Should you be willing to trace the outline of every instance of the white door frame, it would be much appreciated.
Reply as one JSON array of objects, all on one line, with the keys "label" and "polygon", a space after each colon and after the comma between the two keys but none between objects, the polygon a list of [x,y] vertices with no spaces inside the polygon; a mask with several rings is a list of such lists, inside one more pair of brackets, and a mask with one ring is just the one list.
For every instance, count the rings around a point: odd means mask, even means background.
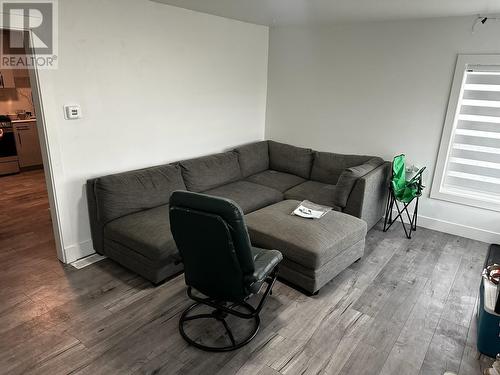
[{"label": "white door frame", "polygon": [[[54,150],[51,149],[48,139],[47,125],[45,119],[44,107],[40,89],[38,69],[35,64],[32,68],[28,68],[30,84],[32,91],[33,101],[37,121],[36,121],[43,161],[46,186],[48,194],[49,205],[58,260],[66,264],[66,258],[61,230],[61,214],[57,202],[60,202],[57,198],[56,184],[54,178],[54,170],[52,162],[54,160]],[[2,25],[0,28],[4,30],[21,31],[27,33],[30,42],[30,46],[34,45],[33,40],[34,33],[29,29],[19,27],[9,27],[7,28]],[[35,50],[28,46],[26,48],[26,55],[36,60]]]}]

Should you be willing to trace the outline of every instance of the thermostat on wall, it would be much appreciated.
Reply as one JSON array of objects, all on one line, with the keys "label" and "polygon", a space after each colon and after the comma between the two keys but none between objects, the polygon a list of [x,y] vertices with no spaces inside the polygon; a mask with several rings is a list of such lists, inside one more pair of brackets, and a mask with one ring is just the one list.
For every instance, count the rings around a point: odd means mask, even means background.
[{"label": "thermostat on wall", "polygon": [[81,114],[81,107],[78,105],[65,105],[64,107],[64,111],[65,119],[68,120],[80,119],[82,117]]}]

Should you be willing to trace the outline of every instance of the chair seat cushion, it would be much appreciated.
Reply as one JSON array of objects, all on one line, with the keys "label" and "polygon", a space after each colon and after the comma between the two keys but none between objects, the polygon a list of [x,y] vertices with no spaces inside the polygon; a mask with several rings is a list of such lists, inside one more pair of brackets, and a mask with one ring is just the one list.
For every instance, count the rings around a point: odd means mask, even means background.
[{"label": "chair seat cushion", "polygon": [[277,171],[273,170],[266,170],[266,171],[250,176],[245,180],[275,189],[281,192],[285,192],[285,191],[306,181],[304,178],[291,174]]},{"label": "chair seat cushion", "polygon": [[114,241],[128,248],[132,251],[136,252],[151,260],[163,260],[169,258],[176,259],[178,252],[172,235],[170,230],[169,205],[164,205],[122,217],[107,224],[104,229],[104,235],[106,239]]},{"label": "chair seat cushion", "polygon": [[284,195],[285,199],[302,201],[303,200],[308,200],[315,203],[325,205],[332,207],[335,211],[342,211],[340,207],[336,206],[334,202],[334,196],[336,187],[337,186],[314,181],[307,181],[286,191]]},{"label": "chair seat cushion", "polygon": [[300,202],[295,200],[286,200],[246,215],[246,222],[253,246],[279,250],[285,258],[290,260],[310,269],[318,269],[342,252],[359,242],[364,240],[367,230],[367,224],[362,220],[352,216],[331,210],[323,218],[312,220],[290,215]]},{"label": "chair seat cushion", "polygon": [[206,194],[216,196],[233,200],[240,206],[244,213],[248,213],[283,200],[283,195],[280,191],[261,185],[246,181],[239,181],[203,192]]}]

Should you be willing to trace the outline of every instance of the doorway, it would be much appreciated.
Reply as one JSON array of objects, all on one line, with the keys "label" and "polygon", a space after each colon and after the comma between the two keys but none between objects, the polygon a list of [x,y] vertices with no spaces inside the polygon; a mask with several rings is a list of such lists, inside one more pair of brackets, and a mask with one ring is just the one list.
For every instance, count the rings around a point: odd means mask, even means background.
[{"label": "doorway", "polygon": [[[48,155],[48,150],[45,138],[43,112],[38,87],[38,78],[36,68],[1,66],[0,71],[0,208],[0,261],[7,267],[8,259],[13,257],[30,262],[33,258],[37,259],[54,258],[56,252],[59,259],[63,261],[57,216],[54,210],[54,194]],[[8,41],[14,34],[28,41],[32,37],[30,31],[0,29],[2,44],[2,54],[33,56],[30,49],[8,51]]]}]

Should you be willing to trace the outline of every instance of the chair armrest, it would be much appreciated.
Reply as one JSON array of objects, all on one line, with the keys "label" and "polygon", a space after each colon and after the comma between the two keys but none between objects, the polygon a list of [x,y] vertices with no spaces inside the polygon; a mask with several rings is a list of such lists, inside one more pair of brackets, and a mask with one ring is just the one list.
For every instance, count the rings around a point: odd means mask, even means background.
[{"label": "chair armrest", "polygon": [[386,162],[357,180],[347,202],[344,212],[362,219],[367,222],[368,230],[372,228],[384,215],[384,210],[387,197],[391,166],[391,162]]},{"label": "chair armrest", "polygon": [[265,280],[266,277],[271,274],[275,267],[280,263],[283,257],[280,251],[274,250],[268,250],[252,247],[252,257],[253,255],[255,269],[252,278],[254,283],[259,283]]}]

